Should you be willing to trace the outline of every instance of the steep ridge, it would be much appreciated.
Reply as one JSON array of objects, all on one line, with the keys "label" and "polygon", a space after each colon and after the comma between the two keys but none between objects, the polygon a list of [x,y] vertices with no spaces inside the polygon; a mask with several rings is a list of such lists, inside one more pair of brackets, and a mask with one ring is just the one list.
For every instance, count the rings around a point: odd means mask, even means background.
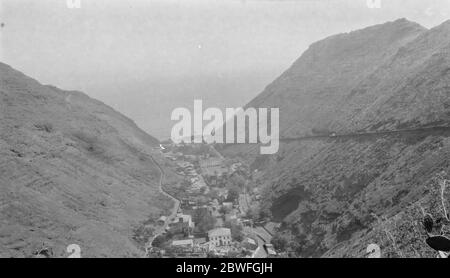
[{"label": "steep ridge", "polygon": [[280,128],[285,136],[312,134],[315,130],[338,129],[351,128],[346,116],[353,116],[346,106],[355,107],[347,104],[349,99],[353,99],[354,94],[359,98],[353,101],[373,103],[371,99],[366,98],[373,93],[365,91],[383,83],[386,76],[376,76],[377,71],[383,73],[380,69],[383,65],[390,62],[398,49],[414,40],[426,30],[416,24],[403,19],[396,21],[345,34],[336,35],[313,44],[286,72],[265,89],[263,93],[250,102],[248,106],[263,107],[269,104],[273,107],[280,107]]},{"label": "steep ridge", "polygon": [[146,222],[151,230],[151,221],[174,205],[158,191],[159,171],[149,155],[158,155],[154,150],[158,145],[158,141],[141,130],[129,119],[100,102],[89,97],[80,92],[64,91],[51,86],[45,86],[4,64],[0,65],[0,257],[28,257],[43,246],[50,248],[56,257],[68,256],[65,248],[70,244],[79,244],[83,257],[134,257],[143,255],[143,249],[133,239],[136,230]]},{"label": "steep ridge", "polygon": [[[362,256],[366,244],[376,240],[371,232],[376,222],[376,216],[390,218],[397,217],[410,205],[424,199],[428,193],[427,187],[436,173],[449,170],[450,146],[449,131],[445,129],[440,131],[377,136],[359,136],[283,143],[277,155],[260,156],[254,146],[243,145],[227,147],[222,151],[229,155],[241,155],[252,163],[253,168],[263,170],[257,182],[264,190],[263,209],[270,213],[275,221],[283,222],[281,234],[290,239],[298,256]],[[414,23],[401,19],[350,33],[334,36],[314,44],[284,73],[251,102],[247,107],[280,107],[280,137],[289,137],[336,133],[341,134],[420,128],[430,126],[450,126],[450,23],[446,22],[435,28],[428,30]]]}]

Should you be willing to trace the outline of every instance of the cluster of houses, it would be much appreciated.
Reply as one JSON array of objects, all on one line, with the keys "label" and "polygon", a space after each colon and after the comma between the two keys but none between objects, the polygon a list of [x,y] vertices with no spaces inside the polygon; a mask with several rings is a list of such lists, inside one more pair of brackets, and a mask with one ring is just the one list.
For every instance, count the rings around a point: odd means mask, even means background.
[{"label": "cluster of houses", "polygon": [[[170,257],[205,257],[210,255],[227,257],[232,253],[249,258],[258,248],[258,241],[251,233],[243,232],[245,229],[240,230],[238,238],[236,234],[236,227],[242,228],[248,224],[242,217],[243,213],[240,208],[240,200],[229,198],[229,191],[221,179],[226,181],[235,173],[246,170],[241,163],[225,163],[223,159],[206,154],[196,155],[188,155],[174,151],[178,148],[172,144],[161,148],[166,158],[175,162],[177,173],[185,177],[185,181],[189,181],[189,187],[185,188],[186,196],[182,196],[179,211],[174,219],[167,219],[164,215],[159,219],[161,226],[168,222],[166,229],[164,243],[153,251],[163,256]],[[201,226],[202,223],[194,223],[193,217],[195,214],[195,219],[199,219],[198,210],[203,210],[209,219],[213,218],[213,225],[205,229],[197,229],[196,225]]]},{"label": "cluster of houses", "polygon": [[[169,224],[166,228],[166,233],[173,235],[169,239],[165,244],[163,250],[155,248],[154,252],[159,252],[168,257],[205,257],[212,254],[216,256],[227,257],[230,253],[241,254],[245,254],[250,257],[252,253],[258,248],[258,242],[250,237],[243,236],[241,240],[237,240],[233,239],[231,228],[225,227],[224,223],[233,223],[233,225],[242,225],[240,217],[239,206],[231,202],[219,202],[216,198],[208,203],[200,205],[196,202],[191,200],[182,200],[181,206],[178,213],[174,219],[171,219]],[[204,210],[207,214],[215,219],[215,225],[205,233],[198,232],[192,216],[197,210]],[[168,219],[163,215],[159,220],[162,226]]]},{"label": "cluster of houses", "polygon": [[229,251],[233,249],[233,242],[231,234],[231,230],[228,228],[216,228],[208,231],[207,237],[195,238],[191,238],[176,240],[172,240],[171,246],[178,249],[178,254],[185,255],[191,257],[193,253],[203,253],[205,257],[208,253],[212,252],[217,255],[226,255]]},{"label": "cluster of houses", "polygon": [[199,163],[202,174],[205,178],[216,177],[221,177],[228,174],[229,173],[229,169],[224,164],[223,159],[211,157],[211,158],[199,160],[201,161]]},{"label": "cluster of houses", "polygon": [[186,192],[191,194],[198,193],[201,189],[205,190],[202,192],[206,193],[210,190],[209,189],[203,178],[200,174],[198,174],[193,163],[192,163],[188,161],[177,161],[177,173],[183,176],[187,179],[190,185],[187,189],[186,187]]},{"label": "cluster of houses", "polygon": [[171,257],[206,257],[211,255],[225,257],[233,253],[240,254],[246,254],[247,257],[251,257],[252,253],[258,248],[258,244],[256,240],[247,236],[241,243],[233,240],[230,228],[219,227],[221,228],[215,228],[207,232],[207,237],[194,238],[190,238],[174,240],[171,242],[171,246],[164,253]]}]

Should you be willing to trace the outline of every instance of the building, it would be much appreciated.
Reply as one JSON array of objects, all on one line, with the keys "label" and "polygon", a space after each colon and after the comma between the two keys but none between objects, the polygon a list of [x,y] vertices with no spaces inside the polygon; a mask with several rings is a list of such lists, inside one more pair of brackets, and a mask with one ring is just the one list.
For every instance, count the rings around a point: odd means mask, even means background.
[{"label": "building", "polygon": [[233,202],[223,202],[222,205],[224,208],[231,210],[233,207]]},{"label": "building", "polygon": [[187,226],[190,228],[194,228],[194,222],[192,221],[192,217],[191,215],[187,215],[180,213],[178,213],[174,222],[177,223],[187,223]]},{"label": "building", "polygon": [[201,245],[205,244],[207,241],[207,239],[205,238],[194,238],[193,241],[194,245],[198,246]]},{"label": "building", "polygon": [[217,190],[217,194],[219,199],[222,201],[227,199],[228,197],[228,189],[222,188],[221,188]]},{"label": "building", "polygon": [[232,241],[231,232],[231,230],[227,228],[215,228],[217,229],[210,230],[208,233],[208,237],[211,245],[216,246],[214,247],[226,246],[230,245]]},{"label": "building", "polygon": [[203,168],[221,167],[223,163],[223,160],[219,158],[209,158],[211,159],[207,159],[200,161],[200,167]]},{"label": "building", "polygon": [[258,244],[257,241],[251,238],[248,237],[244,239],[241,244],[242,247],[248,250],[254,251],[255,250],[258,248]]},{"label": "building", "polygon": [[195,225],[190,215],[186,215],[179,213],[175,218],[172,223],[169,224],[169,231],[174,234],[177,234],[182,233],[186,236],[191,234],[193,232]]},{"label": "building", "polygon": [[175,247],[188,248],[192,248],[194,245],[194,243],[192,239],[187,239],[183,240],[175,240],[172,242],[172,246]]},{"label": "building", "polygon": [[229,222],[238,223],[239,221],[239,220],[235,211],[233,211],[231,212],[226,214],[225,217],[225,221]]},{"label": "building", "polygon": [[157,223],[161,225],[165,224],[166,220],[167,222],[167,217],[166,216],[162,216],[158,219]]},{"label": "building", "polygon": [[208,158],[210,159],[201,160],[199,164],[202,171],[202,174],[206,177],[214,177],[221,176],[227,173],[228,172],[228,168],[223,165],[224,163],[222,159],[214,158]]}]

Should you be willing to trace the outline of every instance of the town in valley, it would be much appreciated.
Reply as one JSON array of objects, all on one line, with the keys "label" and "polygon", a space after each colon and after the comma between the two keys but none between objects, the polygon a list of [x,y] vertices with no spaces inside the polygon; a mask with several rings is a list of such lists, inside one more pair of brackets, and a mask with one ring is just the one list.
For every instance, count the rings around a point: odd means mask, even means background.
[{"label": "town in valley", "polygon": [[238,158],[225,158],[216,150],[213,144],[178,144],[168,141],[160,144],[160,150],[165,158],[165,169],[173,169],[172,173],[164,173],[164,179],[161,186],[163,193],[172,199],[175,204],[174,208],[167,214],[161,215],[146,238],[146,257],[193,258],[219,257],[236,258],[261,258],[282,256],[286,254],[277,253],[271,242],[273,236],[280,225],[269,220],[258,208],[261,197],[261,192],[254,181],[259,171],[251,168]]}]

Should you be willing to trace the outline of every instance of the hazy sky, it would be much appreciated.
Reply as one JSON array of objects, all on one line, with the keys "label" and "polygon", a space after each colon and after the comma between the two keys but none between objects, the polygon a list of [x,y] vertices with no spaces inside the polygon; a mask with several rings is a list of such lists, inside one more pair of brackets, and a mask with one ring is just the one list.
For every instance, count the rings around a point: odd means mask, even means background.
[{"label": "hazy sky", "polygon": [[428,27],[433,27],[450,18],[450,0],[381,0],[381,9],[369,9],[365,0],[151,0],[81,0],[81,9],[69,9],[65,0],[0,0],[0,21],[5,24],[0,30],[0,61],[4,62],[45,84],[52,84],[64,89],[80,90],[110,105],[131,118],[146,131],[160,138],[170,138],[171,121],[170,116],[173,108],[181,106],[192,106],[194,98],[201,98],[207,106],[226,107],[242,106],[291,65],[311,43],[325,37],[404,17]]}]

